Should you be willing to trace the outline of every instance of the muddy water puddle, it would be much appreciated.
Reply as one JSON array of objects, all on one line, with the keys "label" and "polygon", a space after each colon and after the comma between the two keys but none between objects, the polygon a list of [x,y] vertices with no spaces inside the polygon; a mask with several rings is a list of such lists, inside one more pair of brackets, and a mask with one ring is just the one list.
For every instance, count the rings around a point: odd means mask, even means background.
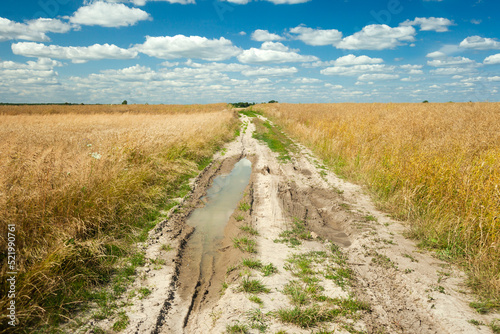
[{"label": "muddy water puddle", "polygon": [[232,214],[243,197],[245,189],[249,183],[252,170],[252,164],[248,159],[244,158],[235,164],[233,170],[227,175],[222,175],[215,178],[212,185],[208,190],[206,195],[202,200],[206,203],[204,207],[197,209],[188,217],[187,224],[195,228],[194,232],[187,243],[183,259],[184,265],[181,271],[181,295],[186,299],[191,299],[193,305],[209,283],[214,272],[214,265],[220,242],[224,237],[224,230]]}]

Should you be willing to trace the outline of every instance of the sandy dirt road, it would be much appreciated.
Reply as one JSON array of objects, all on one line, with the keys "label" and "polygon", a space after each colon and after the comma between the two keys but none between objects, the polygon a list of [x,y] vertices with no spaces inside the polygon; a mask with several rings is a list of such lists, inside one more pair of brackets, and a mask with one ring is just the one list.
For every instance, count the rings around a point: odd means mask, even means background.
[{"label": "sandy dirt road", "polygon": [[[321,166],[310,151],[299,145],[290,162],[279,162],[276,155],[263,143],[251,137],[254,129],[251,118],[241,116],[245,129],[193,183],[194,191],[151,234],[146,250],[148,264],[139,275],[133,288],[148,287],[152,293],[143,299],[135,298],[126,310],[130,323],[124,333],[431,333],[491,333],[490,327],[472,325],[471,320],[487,324],[499,315],[481,315],[467,305],[474,300],[464,283],[465,275],[452,266],[417,248],[414,242],[403,237],[404,226],[378,211],[360,187],[343,181]],[[206,190],[217,175],[229,173],[236,162],[244,157],[252,162],[251,178],[241,201],[249,206],[234,210],[225,229],[223,238],[214,242],[216,250],[206,266],[199,267],[199,254],[188,247],[195,233],[185,220],[195,208],[202,207]],[[237,240],[254,240],[254,252],[234,247]],[[259,281],[264,287],[259,291],[247,286]],[[245,259],[254,261],[254,265],[241,263]],[[103,328],[108,327],[105,321],[98,324]],[[168,251],[161,245],[168,245],[172,248]]]}]

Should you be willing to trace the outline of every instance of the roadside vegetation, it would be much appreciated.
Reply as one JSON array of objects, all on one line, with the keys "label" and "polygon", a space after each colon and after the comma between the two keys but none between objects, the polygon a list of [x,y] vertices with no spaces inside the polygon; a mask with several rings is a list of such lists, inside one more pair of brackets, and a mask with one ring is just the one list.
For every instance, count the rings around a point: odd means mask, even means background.
[{"label": "roadside vegetation", "polygon": [[470,275],[470,284],[488,303],[493,308],[499,308],[500,304],[500,103],[421,103],[414,104],[266,104],[253,107],[262,111],[294,138],[310,147],[331,168],[340,176],[365,185],[375,194],[381,207],[398,218],[410,222],[411,236],[419,240],[421,246],[435,250],[440,258],[453,260],[463,265]]},{"label": "roadside vegetation", "polygon": [[[0,106],[0,246],[0,255],[2,278],[8,272],[6,250],[7,224],[16,224],[17,275],[16,315],[22,325],[15,328],[20,331],[28,325],[54,325],[69,318],[71,313],[91,301],[101,305],[104,313],[115,308],[111,296],[118,296],[125,291],[124,285],[133,279],[136,267],[144,263],[144,257],[136,250],[135,243],[146,241],[148,234],[166,211],[178,203],[174,199],[188,195],[190,188],[188,181],[209,163],[214,152],[233,137],[239,122],[231,111],[225,110],[226,104],[201,106],[152,106],[142,105],[90,106]],[[0,308],[5,310],[8,302],[6,280],[0,284]],[[96,293],[94,288],[112,284],[109,292]],[[124,318],[116,326],[119,330],[129,322]],[[2,325],[8,319],[2,314]],[[146,290],[139,293],[146,295]]]}]

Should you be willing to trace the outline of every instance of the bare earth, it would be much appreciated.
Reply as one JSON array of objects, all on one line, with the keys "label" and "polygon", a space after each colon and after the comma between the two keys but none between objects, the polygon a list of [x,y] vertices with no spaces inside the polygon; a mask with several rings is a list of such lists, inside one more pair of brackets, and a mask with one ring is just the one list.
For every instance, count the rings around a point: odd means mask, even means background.
[{"label": "bare earth", "polygon": [[[297,144],[299,153],[293,155],[291,162],[281,163],[266,145],[251,137],[255,127],[249,118],[242,116],[242,121],[248,124],[248,128],[233,142],[228,145],[224,154],[218,154],[212,164],[193,181],[194,191],[151,234],[146,247],[147,266],[141,271],[132,289],[146,287],[153,292],[145,298],[134,297],[127,301],[132,305],[125,308],[131,324],[121,333],[226,333],[227,326],[246,323],[248,333],[259,333],[259,329],[250,327],[249,312],[257,310],[264,314],[265,333],[315,333],[320,330],[340,333],[492,333],[488,326],[474,326],[468,321],[473,320],[487,324],[499,315],[481,315],[468,306],[473,298],[464,283],[465,276],[461,271],[417,248],[414,242],[403,237],[404,225],[376,210],[372,202],[359,186],[345,182],[321,167],[309,150]],[[369,305],[371,309],[357,311],[354,316],[341,316],[331,321],[322,322],[320,327],[305,328],[278,320],[275,312],[283,308],[293,308],[289,296],[284,293],[287,284],[297,279],[290,267],[290,260],[294,255],[309,254],[313,251],[329,255],[332,243],[339,246],[353,275],[353,280],[344,287],[323,275],[315,274],[324,298],[355,298]],[[193,229],[184,223],[192,209],[204,205],[201,199],[215,176],[230,172],[234,164],[243,157],[252,161],[252,175],[243,200],[252,205],[248,211],[235,210],[226,228],[224,239],[217,244],[218,249],[210,267],[200,269],[196,262],[198,254],[186,254]],[[277,241],[283,239],[282,232],[290,230],[295,220],[304,221],[312,238],[297,245]],[[246,253],[233,246],[233,238],[247,236],[239,227],[250,224],[256,231],[257,254]],[[249,300],[250,294],[240,290],[244,278],[260,280],[271,292],[258,294],[261,305]],[[260,260],[264,264],[272,263],[277,269],[276,273],[265,277],[261,271],[242,267],[241,260],[249,257]],[[316,273],[326,272],[328,267],[335,265],[329,256],[313,264]],[[88,324],[112,331],[113,319]],[[170,245],[172,250],[167,250],[161,245]]]}]

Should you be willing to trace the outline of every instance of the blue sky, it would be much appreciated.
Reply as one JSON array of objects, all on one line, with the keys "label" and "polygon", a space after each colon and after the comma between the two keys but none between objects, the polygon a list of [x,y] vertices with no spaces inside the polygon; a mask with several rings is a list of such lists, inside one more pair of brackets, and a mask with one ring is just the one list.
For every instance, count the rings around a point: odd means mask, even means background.
[{"label": "blue sky", "polygon": [[457,0],[387,0],[381,1],[339,0],[109,0],[105,1],[35,0],[3,0],[0,11],[0,102],[28,102],[119,103],[125,99],[130,103],[199,103],[276,100],[295,103],[326,102],[395,102],[500,101],[500,26],[495,15],[500,8],[496,0],[461,1]]}]

